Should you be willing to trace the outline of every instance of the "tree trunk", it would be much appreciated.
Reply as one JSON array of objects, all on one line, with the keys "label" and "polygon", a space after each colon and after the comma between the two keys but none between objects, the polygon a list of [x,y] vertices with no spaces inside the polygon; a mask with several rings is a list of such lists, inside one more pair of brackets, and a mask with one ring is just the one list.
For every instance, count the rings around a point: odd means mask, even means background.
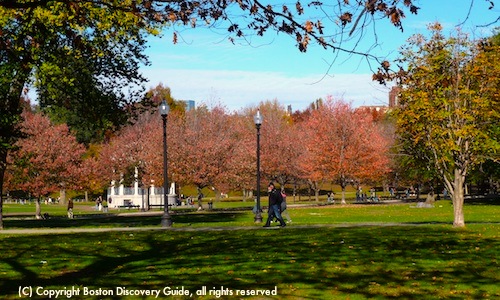
[{"label": "tree trunk", "polygon": [[341,184],[342,194],[341,204],[347,204],[345,198],[345,192],[346,186],[345,184]]},{"label": "tree trunk", "polygon": [[[294,204],[296,202],[297,190],[297,186],[298,185],[294,184],[293,190],[292,194],[293,192],[293,200]],[[299,199],[300,201],[300,198]]]},{"label": "tree trunk", "polygon": [[27,53],[24,55],[14,55],[10,49],[7,49],[7,64],[15,66],[9,75],[7,72],[1,73],[7,78],[4,78],[5,82],[9,82],[9,88],[7,93],[0,95],[1,106],[0,104],[0,115],[4,119],[0,123],[0,230],[3,229],[3,189],[4,177],[7,166],[7,154],[18,137],[17,126],[21,120],[21,116],[22,109],[20,100],[22,95],[25,84],[30,76],[31,70],[30,62],[32,57]]},{"label": "tree trunk", "polygon": [[66,203],[66,191],[65,189],[61,189],[60,192],[59,200],[59,204],[64,206]]},{"label": "tree trunk", "polygon": [[[309,184],[309,190],[313,190],[314,191],[315,199],[316,202],[319,202],[319,200],[320,184],[316,181],[310,181]],[[310,195],[312,194],[310,193],[309,193]]]},{"label": "tree trunk", "polygon": [[40,200],[41,201],[40,197],[38,197],[35,202],[36,206],[36,211],[35,215],[36,219],[42,219],[41,208],[41,204]]},{"label": "tree trunk", "polygon": [[465,177],[460,169],[455,169],[455,176],[453,186],[454,189],[452,194],[452,198],[454,213],[454,218],[453,227],[465,227],[464,213],[463,209],[464,201],[464,187]]},{"label": "tree trunk", "polygon": [[7,163],[7,156],[8,150],[4,147],[0,147],[0,230],[4,229],[3,224],[3,185]]},{"label": "tree trunk", "polygon": [[[1,194],[0,195],[0,230],[3,230],[3,198]],[[0,187],[0,193],[2,192]]]},{"label": "tree trunk", "polygon": [[3,185],[4,177],[6,166],[6,161],[7,151],[1,151],[5,149],[1,148],[0,149],[0,230],[3,230]]},{"label": "tree trunk", "polygon": [[250,188],[250,190],[244,189],[242,190],[243,198],[243,202],[246,202],[247,199],[252,199],[253,197],[253,192]]}]

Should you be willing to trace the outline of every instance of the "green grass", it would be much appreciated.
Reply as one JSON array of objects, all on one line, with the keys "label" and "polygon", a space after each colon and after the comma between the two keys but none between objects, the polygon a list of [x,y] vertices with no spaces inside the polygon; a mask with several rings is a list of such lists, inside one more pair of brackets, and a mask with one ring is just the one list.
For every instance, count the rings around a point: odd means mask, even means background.
[{"label": "green grass", "polygon": [[[128,290],[143,290],[171,288],[182,288],[192,291],[195,299],[474,299],[496,299],[500,297],[500,277],[498,257],[500,246],[500,206],[484,204],[465,205],[467,227],[463,229],[452,229],[452,208],[448,201],[439,201],[435,208],[410,208],[411,204],[393,205],[330,206],[290,209],[293,224],[284,229],[264,229],[253,223],[253,215],[250,211],[208,212],[173,215],[174,230],[162,230],[159,226],[160,216],[125,216],[85,217],[69,220],[57,215],[52,219],[43,221],[23,218],[5,218],[5,228],[114,227],[130,227],[145,226],[151,229],[136,231],[112,231],[65,234],[13,234],[5,230],[0,236],[0,296],[5,299],[18,299],[19,287],[42,287],[46,290],[80,288],[80,299],[151,299],[155,297],[123,296],[106,297],[82,295],[84,287],[91,290],[110,289],[116,294],[117,288],[124,287]],[[273,290],[277,287],[278,296],[243,297],[234,295],[239,290]],[[221,291],[232,292],[234,296],[196,296],[195,291],[204,288],[211,292]],[[191,299],[191,297],[167,297],[161,293],[160,299]],[[242,226],[242,229],[221,230],[225,226]]]},{"label": "green grass", "polygon": [[[3,203],[3,214],[15,214],[24,213],[28,214],[30,213],[34,215],[36,208],[35,202],[28,202],[27,204],[9,203]],[[41,203],[41,207],[42,213],[48,213],[52,215],[66,215],[67,208],[65,205],[53,204],[49,204]],[[85,213],[85,214],[93,212],[94,207],[94,203],[88,202],[78,202],[74,204],[74,208],[82,214]]]},{"label": "green grass", "polygon": [[[300,225],[321,224],[356,223],[390,223],[431,224],[451,224],[453,220],[453,208],[450,201],[437,201],[434,208],[415,208],[415,203],[395,204],[386,205],[380,204],[312,206],[290,206],[290,211],[294,224]],[[157,209],[149,213],[157,213],[157,216],[145,217],[139,215],[137,210],[110,210],[110,213],[95,212],[90,205],[75,206],[75,219],[71,220],[66,218],[66,211],[63,206],[53,205],[47,205],[43,207],[42,212],[49,212],[51,218],[47,220],[35,220],[31,215],[34,211],[34,206],[18,205],[11,204],[4,211],[8,213],[16,209],[18,213],[23,209],[30,214],[20,217],[5,217],[4,222],[5,228],[17,228],[96,227],[131,227],[144,226],[159,227],[161,210]],[[241,206],[239,210],[233,210],[235,206],[228,206],[212,211],[205,210],[197,213],[196,209],[186,210],[174,209],[173,214],[174,227],[236,226],[254,226],[253,215],[250,210],[251,206]],[[466,222],[478,223],[483,222],[500,222],[500,206],[493,203],[481,204],[466,204],[464,208]],[[123,213],[127,213],[126,216],[118,216]]]}]

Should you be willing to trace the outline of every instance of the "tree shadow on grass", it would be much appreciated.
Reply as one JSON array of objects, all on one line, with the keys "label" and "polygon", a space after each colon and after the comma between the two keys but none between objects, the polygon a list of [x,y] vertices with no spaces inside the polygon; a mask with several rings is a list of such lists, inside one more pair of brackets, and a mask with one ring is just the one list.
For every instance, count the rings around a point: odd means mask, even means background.
[{"label": "tree shadow on grass", "polygon": [[[5,228],[30,229],[53,228],[70,228],[93,227],[133,227],[156,226],[160,226],[161,222],[161,215],[128,215],[107,214],[103,215],[95,215],[85,216],[80,218],[70,219],[62,217],[53,217],[43,220],[39,220],[32,218],[21,218],[15,219],[9,218],[4,220],[4,224]],[[172,214],[172,220],[177,224],[187,226],[194,223],[208,223],[212,224],[216,223],[233,222],[249,215],[244,212],[236,212],[219,212],[199,213],[177,214]]]},{"label": "tree shadow on grass", "polygon": [[[446,299],[483,298],[494,297],[494,288],[499,280],[497,256],[500,243],[498,239],[484,238],[480,234],[458,231],[439,226],[411,227],[291,228],[277,230],[241,230],[188,232],[176,231],[114,232],[37,236],[16,236],[3,239],[0,248],[3,257],[0,267],[5,272],[0,274],[0,294],[16,295],[19,286],[26,285],[59,288],[75,286],[79,287],[113,289],[123,287],[130,289],[157,289],[183,287],[193,292],[204,287],[209,291],[224,290],[274,289],[278,285],[278,299],[332,299],[352,294],[362,298],[405,299],[425,298],[431,295]],[[212,297],[202,299],[233,299],[238,297]],[[116,295],[108,298],[123,298]]]},{"label": "tree shadow on grass", "polygon": [[500,195],[479,195],[477,196],[469,196],[465,198],[464,203],[466,205],[500,205]]}]

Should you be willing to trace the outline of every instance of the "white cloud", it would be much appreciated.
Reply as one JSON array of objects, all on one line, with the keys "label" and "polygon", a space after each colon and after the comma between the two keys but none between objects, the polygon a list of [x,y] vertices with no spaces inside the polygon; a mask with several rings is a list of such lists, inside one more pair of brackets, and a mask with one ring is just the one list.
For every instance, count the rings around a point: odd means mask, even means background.
[{"label": "white cloud", "polygon": [[219,70],[192,70],[144,68],[143,72],[146,77],[150,79],[150,87],[156,86],[159,82],[171,88],[173,98],[181,100],[194,100],[198,103],[210,101],[219,101],[231,110],[238,110],[245,107],[258,105],[261,101],[277,99],[283,105],[292,105],[292,110],[304,109],[312,102],[319,98],[324,98],[329,95],[352,102],[354,106],[367,105],[383,105],[388,103],[388,89],[371,80],[371,74],[338,74],[334,76],[312,75],[301,77],[291,77],[279,72],[266,72]]}]

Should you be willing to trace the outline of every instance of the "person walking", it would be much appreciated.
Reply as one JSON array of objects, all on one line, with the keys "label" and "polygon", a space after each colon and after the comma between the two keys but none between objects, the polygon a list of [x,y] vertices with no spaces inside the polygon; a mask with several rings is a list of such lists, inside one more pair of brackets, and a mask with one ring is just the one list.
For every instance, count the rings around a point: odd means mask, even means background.
[{"label": "person walking", "polygon": [[282,197],[280,192],[276,189],[273,182],[270,182],[268,186],[269,197],[268,210],[268,217],[266,223],[263,227],[270,227],[270,224],[273,218],[276,217],[280,223],[281,228],[286,226],[286,224],[283,219],[280,212],[281,208]]},{"label": "person walking", "polygon": [[282,200],[281,207],[281,214],[284,220],[285,218],[287,219],[287,223],[291,223],[292,221],[292,220],[289,213],[287,209],[286,194],[284,191],[281,191]]}]

